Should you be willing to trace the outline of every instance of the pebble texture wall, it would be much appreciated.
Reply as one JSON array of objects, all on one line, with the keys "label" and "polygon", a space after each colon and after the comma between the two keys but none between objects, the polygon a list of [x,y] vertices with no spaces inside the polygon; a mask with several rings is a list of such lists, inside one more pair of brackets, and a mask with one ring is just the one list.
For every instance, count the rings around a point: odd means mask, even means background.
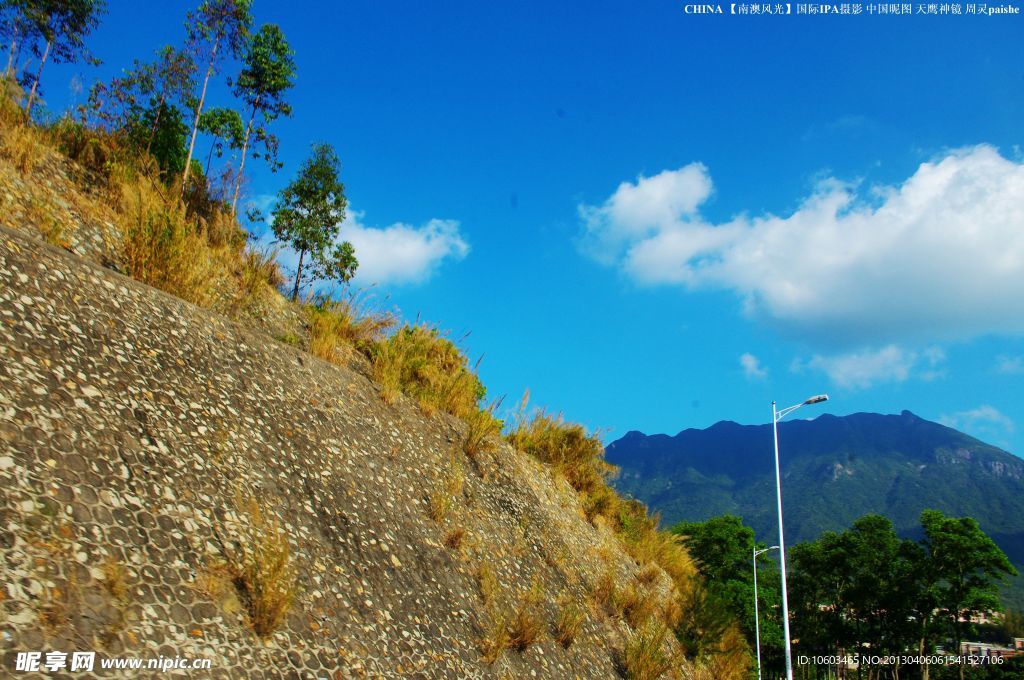
[{"label": "pebble texture wall", "polygon": [[[334,366],[15,231],[0,228],[0,645],[4,677],[13,675],[17,651],[96,650],[99,657],[209,657],[212,668],[187,677],[262,678],[618,677],[617,656],[629,629],[589,610],[577,641],[566,650],[554,641],[551,629],[561,603],[583,602],[601,572],[612,568],[624,578],[638,569],[607,532],[585,522],[571,489],[535,462],[503,445],[472,463],[460,450],[465,425],[444,415],[425,416],[406,398],[387,406],[364,374]],[[262,533],[286,538],[298,583],[297,599],[280,626],[262,638],[255,633],[246,593],[232,571]],[[537,607],[545,626],[541,641],[522,651],[507,650],[493,665],[481,661],[480,643],[496,617],[516,606],[531,589],[544,595]],[[480,569],[493,574],[499,589],[488,607],[481,596]],[[431,497],[456,488],[444,516],[431,518]],[[139,672],[95,671],[95,677],[141,677]]]}]

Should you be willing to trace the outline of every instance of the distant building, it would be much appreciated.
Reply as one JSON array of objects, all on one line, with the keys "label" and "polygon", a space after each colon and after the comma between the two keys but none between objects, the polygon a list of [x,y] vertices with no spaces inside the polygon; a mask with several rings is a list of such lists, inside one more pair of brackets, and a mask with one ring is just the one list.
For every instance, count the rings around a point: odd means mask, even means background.
[{"label": "distant building", "polygon": [[1008,646],[990,643],[978,642],[962,642],[960,646],[960,655],[967,657],[988,657],[1009,658],[1020,655],[1024,655],[1024,638],[1014,638],[1013,646]]}]

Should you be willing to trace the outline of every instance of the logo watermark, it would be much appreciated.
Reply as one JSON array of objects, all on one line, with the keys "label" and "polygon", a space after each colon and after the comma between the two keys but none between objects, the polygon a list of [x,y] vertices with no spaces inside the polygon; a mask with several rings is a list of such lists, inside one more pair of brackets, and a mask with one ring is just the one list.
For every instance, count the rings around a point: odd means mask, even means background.
[{"label": "logo watermark", "polygon": [[50,651],[16,652],[14,671],[23,672],[88,672],[100,669],[153,670],[160,672],[168,672],[174,670],[209,670],[212,666],[212,659],[206,658],[165,657],[99,657],[95,651]]}]

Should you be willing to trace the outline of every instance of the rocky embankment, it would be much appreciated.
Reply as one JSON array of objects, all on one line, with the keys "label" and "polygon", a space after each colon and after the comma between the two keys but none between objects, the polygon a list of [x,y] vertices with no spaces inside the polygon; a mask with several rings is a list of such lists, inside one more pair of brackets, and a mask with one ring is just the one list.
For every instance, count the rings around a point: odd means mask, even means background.
[{"label": "rocky embankment", "polygon": [[[624,579],[639,569],[608,531],[591,526],[581,515],[575,493],[536,462],[502,444],[472,462],[461,451],[466,425],[445,415],[425,416],[409,399],[387,406],[367,376],[328,363],[19,232],[0,228],[0,562],[0,640],[4,673],[13,672],[17,651],[96,651],[98,657],[207,658],[212,668],[188,677],[453,677],[614,678],[627,627],[586,607],[588,593],[600,575],[611,569]],[[252,586],[239,576],[244,566],[284,552],[296,576],[295,600],[280,624],[258,636]],[[508,649],[491,665],[482,660],[480,640],[527,600],[544,625],[539,641],[520,651]],[[588,611],[575,643],[564,649],[551,633],[560,607],[574,601]],[[96,671],[99,676],[140,672]]]}]

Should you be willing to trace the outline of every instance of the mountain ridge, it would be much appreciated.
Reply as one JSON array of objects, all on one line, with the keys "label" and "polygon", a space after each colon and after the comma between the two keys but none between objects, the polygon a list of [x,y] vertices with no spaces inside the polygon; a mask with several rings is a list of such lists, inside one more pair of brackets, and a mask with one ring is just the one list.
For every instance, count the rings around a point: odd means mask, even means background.
[{"label": "mountain ridge", "polygon": [[[904,410],[898,414],[856,413],[844,416],[824,414],[812,419],[779,422],[779,433],[787,539],[791,542],[812,539],[824,531],[844,529],[860,516],[874,511],[892,518],[899,531],[912,535],[921,509],[935,507],[951,515],[973,515],[1016,563],[1024,562],[1024,459],[949,427]],[[622,469],[615,486],[662,513],[664,521],[700,520],[724,513],[738,514],[762,536],[775,536],[774,465],[771,424],[747,425],[722,420],[705,429],[687,428],[672,436],[631,431],[606,447],[608,460]]]}]

